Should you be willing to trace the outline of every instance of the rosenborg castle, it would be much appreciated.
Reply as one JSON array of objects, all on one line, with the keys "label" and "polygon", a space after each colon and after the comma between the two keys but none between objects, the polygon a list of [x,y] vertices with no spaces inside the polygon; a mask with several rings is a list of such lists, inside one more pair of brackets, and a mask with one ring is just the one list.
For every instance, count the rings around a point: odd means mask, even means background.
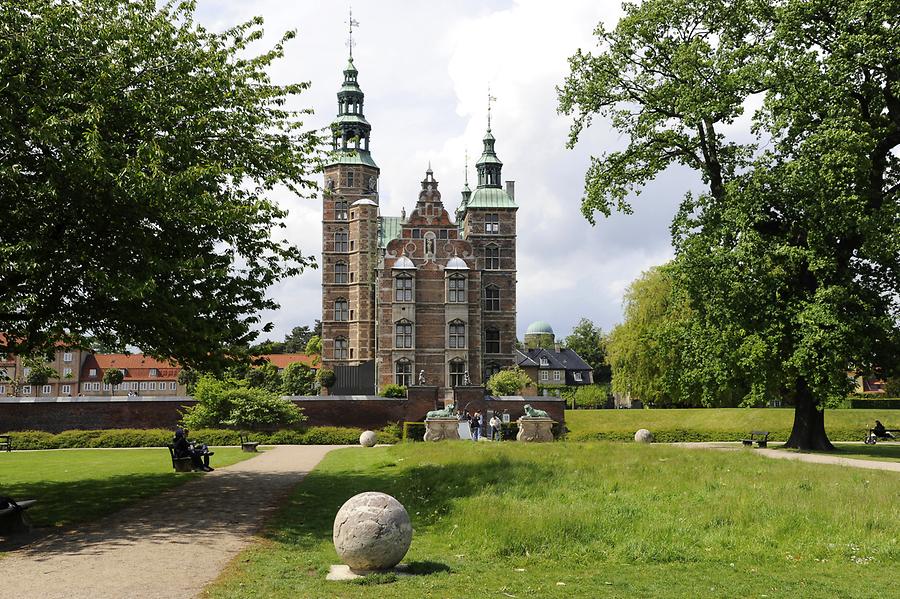
[{"label": "rosenborg castle", "polygon": [[483,384],[495,371],[515,365],[516,321],[516,207],[514,181],[501,182],[502,163],[496,153],[489,117],[481,155],[477,162],[477,187],[463,187],[453,216],[444,205],[438,183],[429,164],[417,199],[397,217],[380,213],[378,186],[380,172],[370,146],[371,125],[364,116],[364,95],[358,83],[358,73],[351,56],[338,95],[338,113],[333,125],[333,152],[324,172],[322,261],[323,367],[334,369],[337,375],[336,393],[370,393],[390,382],[408,386],[422,381],[447,391],[453,387]]}]

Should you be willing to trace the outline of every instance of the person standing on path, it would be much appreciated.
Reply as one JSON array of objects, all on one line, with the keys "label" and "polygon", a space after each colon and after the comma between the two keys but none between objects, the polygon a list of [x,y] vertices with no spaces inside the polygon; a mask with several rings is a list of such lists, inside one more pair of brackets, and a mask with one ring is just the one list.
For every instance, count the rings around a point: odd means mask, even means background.
[{"label": "person standing on path", "polygon": [[481,425],[481,416],[480,412],[476,411],[472,418],[471,423],[472,436],[473,440],[477,442],[479,440]]},{"label": "person standing on path", "polygon": [[501,432],[502,422],[495,412],[494,412],[489,422],[491,429],[491,441],[502,440],[502,436]]}]

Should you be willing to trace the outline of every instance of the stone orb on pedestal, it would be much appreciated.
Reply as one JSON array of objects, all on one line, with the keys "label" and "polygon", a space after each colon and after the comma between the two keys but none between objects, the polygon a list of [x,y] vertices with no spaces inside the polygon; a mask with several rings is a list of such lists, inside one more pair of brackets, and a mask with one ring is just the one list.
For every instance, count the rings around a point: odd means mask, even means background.
[{"label": "stone orb on pedestal", "polygon": [[360,445],[364,447],[372,447],[376,445],[377,439],[376,433],[370,430],[367,430],[360,434],[359,441]]},{"label": "stone orb on pedestal", "polygon": [[644,443],[652,443],[654,440],[652,433],[648,430],[642,428],[637,431],[634,436],[635,442]]},{"label": "stone orb on pedestal", "polygon": [[336,515],[333,528],[333,540],[336,551],[347,566],[356,571],[370,571],[389,570],[398,564],[406,554],[411,544],[413,531],[409,516],[403,505],[390,495],[377,492],[364,492],[353,497],[346,501]]}]

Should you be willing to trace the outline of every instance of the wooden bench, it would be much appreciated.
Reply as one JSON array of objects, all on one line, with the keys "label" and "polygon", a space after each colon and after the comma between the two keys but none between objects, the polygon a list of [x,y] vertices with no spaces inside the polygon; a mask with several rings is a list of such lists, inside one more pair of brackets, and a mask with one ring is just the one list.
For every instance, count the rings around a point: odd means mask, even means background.
[{"label": "wooden bench", "polygon": [[768,437],[770,433],[767,431],[751,431],[749,437],[742,440],[743,445],[752,447],[753,443],[755,442],[759,448],[763,448],[767,447]]},{"label": "wooden bench", "polygon": [[23,533],[27,533],[31,531],[31,522],[29,517],[27,516],[26,511],[35,504],[38,500],[23,500],[4,508],[0,508],[0,535],[5,535]]},{"label": "wooden bench", "polygon": [[249,435],[246,436],[241,433],[240,438],[241,447],[243,452],[257,452],[258,442],[251,442],[249,439]]},{"label": "wooden bench", "polygon": [[12,448],[11,439],[11,435],[0,435],[0,450],[4,450],[10,452]]},{"label": "wooden bench", "polygon": [[175,457],[174,444],[168,444],[167,446],[169,450],[173,467],[176,472],[193,472],[193,462],[191,457]]}]

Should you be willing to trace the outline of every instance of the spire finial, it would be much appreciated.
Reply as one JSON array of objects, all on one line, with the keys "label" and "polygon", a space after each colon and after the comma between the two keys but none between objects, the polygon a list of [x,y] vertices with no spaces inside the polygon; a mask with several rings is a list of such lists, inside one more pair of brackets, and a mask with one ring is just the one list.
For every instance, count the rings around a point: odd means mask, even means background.
[{"label": "spire finial", "polygon": [[468,152],[466,147],[465,152],[464,164],[465,180],[465,185],[468,186]]},{"label": "spire finial", "polygon": [[353,28],[359,26],[359,22],[353,19],[352,12],[352,3],[349,6],[349,18],[347,22],[349,31],[348,36],[347,45],[349,49],[350,61],[353,57],[352,52],[354,44],[352,36],[353,34]]},{"label": "spire finial", "polygon": [[496,97],[491,94],[490,85],[488,83],[488,97],[487,120],[487,130],[491,132],[491,104],[496,101]]}]

